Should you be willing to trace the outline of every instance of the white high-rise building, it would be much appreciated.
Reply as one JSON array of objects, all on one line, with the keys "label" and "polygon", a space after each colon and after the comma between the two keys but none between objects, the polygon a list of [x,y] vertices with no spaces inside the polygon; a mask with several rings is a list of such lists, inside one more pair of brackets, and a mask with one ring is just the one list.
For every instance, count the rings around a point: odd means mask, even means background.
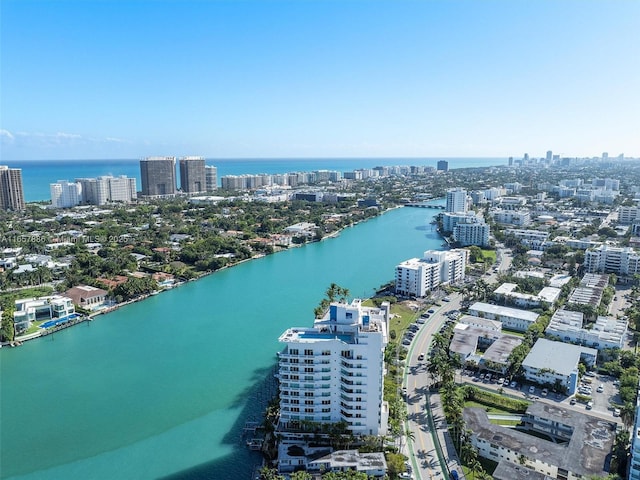
[{"label": "white high-rise building", "polygon": [[389,316],[389,303],[383,304],[381,308],[363,307],[360,300],[355,299],[351,304],[332,303],[325,318],[315,320],[313,328],[289,328],[278,339],[286,348],[279,354],[278,375],[280,383],[280,420],[277,431],[286,439],[303,438],[305,421],[323,424],[346,422],[351,433],[358,435],[385,435],[387,428],[388,408],[384,399],[383,378],[384,374],[383,361],[384,350],[388,340]]},{"label": "white high-rise building", "polygon": [[464,280],[466,265],[468,257],[468,251],[464,249],[456,249],[447,251],[437,251],[433,250],[425,251],[423,259],[412,258],[396,266],[395,283],[395,291],[400,295],[405,296],[424,297],[431,291],[444,284],[452,284]]},{"label": "white high-rise building", "polygon": [[467,191],[462,188],[455,188],[447,191],[446,198],[446,203],[445,212],[465,212],[468,210],[467,197]]},{"label": "white high-rise building", "polygon": [[206,191],[211,192],[217,190],[217,167],[213,166],[208,166],[208,164],[205,168],[205,177]]},{"label": "white high-rise building", "polygon": [[490,238],[490,225],[485,223],[471,222],[468,223],[464,222],[456,223],[456,226],[453,231],[453,239],[461,246],[488,246]]},{"label": "white high-rise building", "polygon": [[67,208],[79,205],[82,199],[82,185],[78,182],[69,182],[65,180],[59,180],[58,182],[50,184],[50,189],[52,206],[56,208]]},{"label": "white high-rise building", "polygon": [[109,176],[103,176],[95,178],[79,178],[75,180],[82,185],[82,202],[86,204],[95,205],[103,205],[110,202],[120,202],[129,203],[137,199],[136,179],[122,175],[117,177]]}]

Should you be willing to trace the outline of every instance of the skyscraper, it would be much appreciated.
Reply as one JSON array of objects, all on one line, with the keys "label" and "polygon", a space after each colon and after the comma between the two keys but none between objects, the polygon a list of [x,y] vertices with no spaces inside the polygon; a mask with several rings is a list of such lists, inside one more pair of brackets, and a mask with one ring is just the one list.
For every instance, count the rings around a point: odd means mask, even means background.
[{"label": "skyscraper", "polygon": [[448,161],[444,160],[439,160],[437,163],[437,170],[440,171],[448,171]]},{"label": "skyscraper", "polygon": [[468,208],[467,203],[467,193],[465,189],[461,188],[455,188],[447,191],[446,198],[446,203],[445,212],[466,212]]},{"label": "skyscraper", "polygon": [[21,169],[10,168],[7,166],[0,166],[0,209],[7,210],[22,210],[25,208]]},{"label": "skyscraper", "polygon": [[546,160],[547,162],[551,162],[552,160],[553,154],[551,150],[550,150],[546,152]]},{"label": "skyscraper", "polygon": [[190,156],[182,157],[179,162],[180,174],[180,182],[182,193],[198,193],[206,191],[205,161],[204,157]]},{"label": "skyscraper", "polygon": [[164,196],[175,195],[176,191],[176,172],[175,168],[176,162],[176,157],[148,157],[141,160],[140,163],[142,186],[142,196]]},{"label": "skyscraper", "polygon": [[205,166],[205,176],[206,190],[209,192],[217,190],[217,167],[213,166]]}]

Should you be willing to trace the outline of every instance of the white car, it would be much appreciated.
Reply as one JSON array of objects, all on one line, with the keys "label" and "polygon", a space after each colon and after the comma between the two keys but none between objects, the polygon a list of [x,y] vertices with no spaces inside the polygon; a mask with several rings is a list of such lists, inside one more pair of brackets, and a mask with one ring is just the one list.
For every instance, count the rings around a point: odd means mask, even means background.
[{"label": "white car", "polygon": [[529,393],[531,394],[535,393],[535,388],[534,386],[530,386],[529,389]]}]

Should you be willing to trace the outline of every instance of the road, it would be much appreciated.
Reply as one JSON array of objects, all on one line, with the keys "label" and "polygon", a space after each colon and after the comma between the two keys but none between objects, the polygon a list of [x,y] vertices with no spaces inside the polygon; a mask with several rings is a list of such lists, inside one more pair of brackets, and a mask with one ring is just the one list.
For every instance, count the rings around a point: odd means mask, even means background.
[{"label": "road", "polygon": [[[425,479],[443,478],[442,469],[437,457],[433,436],[429,427],[428,414],[426,410],[426,395],[428,388],[429,376],[426,370],[427,360],[427,354],[432,336],[437,333],[447,318],[444,314],[451,310],[459,309],[462,297],[459,293],[450,295],[450,302],[442,302],[441,307],[432,307],[437,310],[422,327],[418,333],[409,349],[407,359],[404,385],[407,390],[407,412],[408,416],[407,429],[414,434],[414,440],[410,442],[409,451],[415,479]],[[422,353],[426,354],[424,360],[419,361],[418,356]]]},{"label": "road", "polygon": [[[404,382],[407,392],[407,410],[408,418],[406,427],[414,436],[414,440],[409,442],[408,448],[415,479],[426,479],[443,478],[443,467],[440,463],[437,456],[432,432],[429,428],[428,413],[426,409],[426,395],[428,388],[429,376],[426,370],[427,356],[432,337],[441,327],[447,319],[445,314],[452,310],[461,310],[462,295],[457,292],[449,296],[449,302],[442,302],[440,307],[433,307],[435,311],[419,331],[409,348],[407,359]],[[499,248],[497,258],[498,264],[496,268],[498,272],[506,272],[509,268],[512,260],[511,251],[503,248]],[[489,283],[495,282],[498,274],[491,269],[485,280]],[[417,359],[422,352],[426,357],[421,361]],[[449,468],[457,468],[455,464],[449,463]],[[443,453],[446,457],[446,450],[443,445]],[[446,461],[451,462],[447,457]],[[460,474],[461,479],[465,478]]]}]

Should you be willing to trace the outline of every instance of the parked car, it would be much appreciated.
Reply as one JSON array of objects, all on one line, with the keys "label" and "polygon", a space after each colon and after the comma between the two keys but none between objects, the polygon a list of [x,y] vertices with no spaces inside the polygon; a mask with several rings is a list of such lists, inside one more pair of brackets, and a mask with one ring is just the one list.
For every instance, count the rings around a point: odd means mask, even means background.
[{"label": "parked car", "polygon": [[570,405],[575,405],[577,402],[575,398],[573,396],[570,401]]},{"label": "parked car", "polygon": [[593,407],[593,402],[591,401],[589,401],[586,406],[587,411],[588,410],[591,410]]},{"label": "parked car", "polygon": [[543,397],[544,396],[547,396],[548,392],[548,389],[546,388],[544,388],[541,393]]},{"label": "parked car", "polygon": [[510,384],[511,389],[512,388],[516,388],[517,387],[517,383],[516,381],[512,381]]},{"label": "parked car", "polygon": [[614,408],[613,414],[615,417],[619,417],[621,413],[620,409],[616,408]]},{"label": "parked car", "polygon": [[601,384],[597,387],[597,390],[595,390],[599,393],[602,393],[604,390],[604,386],[605,385]]}]

